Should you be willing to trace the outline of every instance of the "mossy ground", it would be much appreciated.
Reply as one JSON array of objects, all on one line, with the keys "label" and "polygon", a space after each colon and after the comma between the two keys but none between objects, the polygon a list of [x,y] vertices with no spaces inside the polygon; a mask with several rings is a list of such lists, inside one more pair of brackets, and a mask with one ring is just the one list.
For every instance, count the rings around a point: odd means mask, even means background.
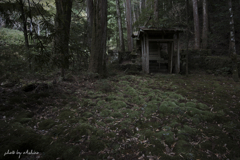
[{"label": "mossy ground", "polygon": [[179,75],[157,74],[152,76],[146,75],[126,75],[120,72],[118,75],[102,80],[94,78],[89,78],[83,74],[75,75],[75,81],[71,82],[65,81],[60,81],[47,90],[26,92],[19,88],[2,88],[0,95],[0,114],[1,138],[0,159],[17,159],[17,155],[9,155],[3,156],[7,150],[17,150],[24,151],[28,149],[38,151],[41,159],[117,159],[150,159],[229,159],[237,160],[240,156],[239,148],[240,134],[239,110],[240,102],[240,84],[234,82],[232,78],[208,75],[201,73],[192,74],[187,77]]}]

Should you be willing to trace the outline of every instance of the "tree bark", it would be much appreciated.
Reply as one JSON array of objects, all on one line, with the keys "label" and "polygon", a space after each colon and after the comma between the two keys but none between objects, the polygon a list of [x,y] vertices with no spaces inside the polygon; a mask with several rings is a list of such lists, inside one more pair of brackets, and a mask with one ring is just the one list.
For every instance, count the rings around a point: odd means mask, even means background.
[{"label": "tree bark", "polygon": [[195,39],[194,37],[195,45],[195,49],[199,49],[200,47],[200,37],[199,22],[198,7],[197,0],[193,0],[193,9],[194,25],[194,33]]},{"label": "tree bark", "polygon": [[26,17],[24,9],[24,5],[22,0],[19,0],[19,5],[20,3],[22,17],[23,25],[23,29],[25,41],[25,46],[28,51],[29,48],[29,44],[27,32],[27,24]]},{"label": "tree bark", "polygon": [[234,22],[233,15],[232,0],[229,0],[229,5],[230,21],[230,44],[229,49],[232,61],[232,67],[233,77],[234,81],[239,82],[238,69],[237,57],[236,48],[235,35]]},{"label": "tree bark", "polygon": [[205,49],[207,48],[208,42],[208,7],[207,0],[203,0],[203,23],[202,38],[202,48]]},{"label": "tree bark", "polygon": [[133,12],[132,10],[133,13],[133,25],[136,21],[136,16],[135,7],[133,3],[132,8]]},{"label": "tree bark", "polygon": [[18,2],[20,6],[22,17],[23,24],[23,28],[25,43],[25,47],[28,53],[28,66],[30,70],[31,68],[31,61],[29,49],[29,43],[27,31],[27,24],[26,15],[24,9],[24,5],[23,0],[19,0]]},{"label": "tree bark", "polygon": [[132,20],[131,5],[131,0],[126,0],[126,11],[127,27],[127,39],[128,43],[127,41],[128,47],[128,51],[132,51],[133,49],[133,40],[131,36],[132,36]]},{"label": "tree bark", "polygon": [[54,50],[55,54],[58,54],[60,58],[60,62],[62,71],[61,75],[64,80],[64,69],[68,69],[69,67],[69,40],[70,30],[71,18],[71,14],[72,4],[73,0],[55,0],[56,6],[55,26],[55,31],[54,46]]},{"label": "tree bark", "polygon": [[145,0],[140,0],[140,11],[142,14],[142,11],[145,7]]},{"label": "tree bark", "polygon": [[189,0],[186,0],[186,11],[187,25],[187,29],[186,33],[187,31],[186,37],[187,35],[186,49],[186,75],[187,77],[189,73],[188,68],[189,70],[188,65],[188,54],[189,50],[188,52],[189,38]]},{"label": "tree bark", "polygon": [[122,22],[120,9],[119,0],[116,0],[116,6],[117,14],[118,22],[119,36],[120,44],[120,48],[122,52],[125,52],[125,48],[124,43],[123,35]]},{"label": "tree bark", "polygon": [[29,13],[30,23],[30,34],[32,37],[33,28],[33,24],[32,19],[31,10],[30,1],[28,0]]},{"label": "tree bark", "polygon": [[40,35],[40,22],[38,20],[37,29],[37,33],[39,37]]},{"label": "tree bark", "polygon": [[3,19],[0,13],[0,29],[2,26]]},{"label": "tree bark", "polygon": [[158,20],[158,13],[159,15],[158,10],[158,0],[154,0],[154,19],[156,23]]},{"label": "tree bark", "polygon": [[139,6],[138,4],[135,8],[136,20],[140,19],[139,18],[140,10],[139,11]]},{"label": "tree bark", "polygon": [[91,50],[90,61],[88,71],[95,73],[97,73],[103,76],[106,76],[107,73],[106,68],[106,51],[107,31],[107,0],[103,0],[99,1],[98,0],[94,0],[93,7],[93,14],[92,19],[93,17],[92,35],[92,39]]},{"label": "tree bark", "polygon": [[87,25],[88,23],[87,28],[88,33],[87,31],[88,41],[88,47],[90,51],[91,48],[91,43],[92,37],[91,39],[92,33],[92,27],[93,23],[92,16],[93,12],[92,14],[93,10],[93,0],[88,0],[86,1],[87,5]]}]

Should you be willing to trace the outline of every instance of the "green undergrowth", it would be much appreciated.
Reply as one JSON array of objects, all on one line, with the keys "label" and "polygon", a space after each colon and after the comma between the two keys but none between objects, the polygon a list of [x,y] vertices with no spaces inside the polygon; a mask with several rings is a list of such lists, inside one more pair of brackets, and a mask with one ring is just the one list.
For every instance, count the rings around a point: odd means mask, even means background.
[{"label": "green undergrowth", "polygon": [[[5,119],[1,119],[1,129],[5,129],[10,134],[2,134],[4,137],[1,153],[8,148],[14,150],[26,143],[26,147],[37,150],[42,153],[42,159],[69,159],[69,157],[76,159],[107,159],[111,157],[115,159],[137,159],[143,155],[163,159],[216,159],[220,156],[225,158],[236,159],[240,157],[239,152],[240,125],[238,116],[239,108],[239,85],[225,78],[217,77],[191,75],[187,78],[180,75],[166,75],[159,74],[151,76],[145,75],[134,76],[132,75],[121,75],[102,80],[97,79],[93,82],[84,81],[89,88],[80,87],[71,94],[52,92],[47,94],[39,93],[29,94],[29,100],[26,96],[19,94],[18,98],[11,97],[6,103],[10,105],[10,109],[5,107],[2,103],[1,114],[7,115]],[[13,141],[18,139],[14,133],[16,128],[22,134],[33,138],[37,138],[37,142],[32,142],[31,139],[26,141],[24,136],[19,139],[17,144],[13,144]]]},{"label": "green undergrowth", "polygon": [[0,41],[1,43],[0,44],[4,45],[15,44],[23,44],[23,42],[24,36],[22,31],[16,30],[5,28],[1,27],[3,28],[0,28],[0,37],[1,41]]}]

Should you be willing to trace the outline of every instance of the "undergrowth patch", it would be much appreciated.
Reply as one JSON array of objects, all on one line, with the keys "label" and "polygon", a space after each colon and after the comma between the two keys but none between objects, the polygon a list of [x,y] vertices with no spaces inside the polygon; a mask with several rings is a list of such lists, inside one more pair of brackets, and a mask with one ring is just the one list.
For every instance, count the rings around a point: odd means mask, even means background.
[{"label": "undergrowth patch", "polygon": [[[153,76],[139,75],[140,76],[126,75],[121,75],[102,80],[96,79],[90,83],[86,80],[80,78],[73,86],[71,82],[64,82],[58,83],[65,89],[60,90],[56,86],[51,88],[52,92],[44,92],[40,93],[28,92],[25,96],[19,92],[19,97],[6,95],[10,92],[0,93],[6,98],[0,112],[1,116],[0,124],[2,132],[1,133],[1,153],[5,152],[9,149],[13,150],[29,148],[39,151],[42,159],[69,159],[69,157],[84,159],[107,159],[108,157],[116,159],[137,159],[141,158],[164,159],[236,159],[240,157],[239,153],[240,127],[239,118],[240,94],[235,91],[239,88],[239,84],[223,79],[219,80],[215,77],[208,77],[211,75],[191,75],[187,78],[180,75],[166,75],[158,74]],[[10,159],[11,157],[2,154],[0,158]],[[71,90],[74,90],[73,94],[69,94]],[[8,104],[10,108],[3,107]]]}]

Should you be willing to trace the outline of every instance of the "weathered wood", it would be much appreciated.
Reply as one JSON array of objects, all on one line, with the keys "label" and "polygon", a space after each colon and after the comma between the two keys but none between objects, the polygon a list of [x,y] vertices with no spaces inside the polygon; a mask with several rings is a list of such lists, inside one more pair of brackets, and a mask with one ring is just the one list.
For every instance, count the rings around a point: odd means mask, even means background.
[{"label": "weathered wood", "polygon": [[[172,73],[173,71],[173,66],[175,66],[174,71],[176,71],[176,73],[179,73],[180,69],[180,62],[179,41],[179,32],[181,32],[184,30],[176,29],[158,29],[140,28],[140,30],[138,33],[138,35],[134,35],[134,37],[139,37],[141,41],[142,55],[142,68],[143,72],[148,73],[150,72],[150,69],[154,69],[151,71],[158,71],[158,67],[160,72],[161,63],[167,63],[168,65],[168,73]],[[167,43],[168,60],[161,59],[161,53],[160,55],[161,50],[159,45],[158,44],[162,43]],[[174,50],[174,45],[176,45],[177,51],[175,54]],[[160,36],[156,37],[156,36],[155,33]],[[159,68],[157,64],[156,66],[156,61],[159,65]],[[172,59],[174,55],[176,58]],[[175,33],[176,37],[173,37]],[[155,37],[158,39],[153,38]]]}]

